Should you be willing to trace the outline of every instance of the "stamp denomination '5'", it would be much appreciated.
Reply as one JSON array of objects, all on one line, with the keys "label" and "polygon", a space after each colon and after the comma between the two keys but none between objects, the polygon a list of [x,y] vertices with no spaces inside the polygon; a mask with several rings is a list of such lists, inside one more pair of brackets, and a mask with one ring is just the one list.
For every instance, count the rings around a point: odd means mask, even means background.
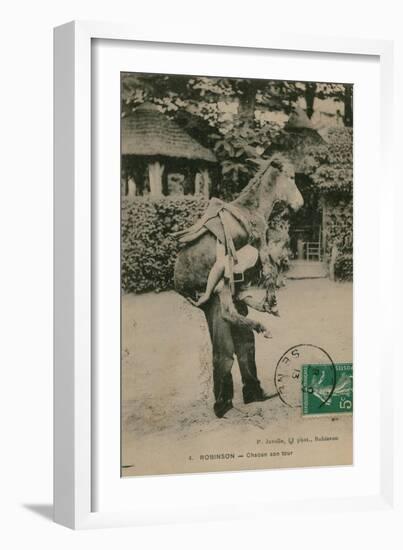
[{"label": "stamp denomination '5'", "polygon": [[[329,368],[329,365],[323,364],[305,364],[302,368],[302,391],[303,415],[307,415],[352,413],[353,409],[353,370],[352,363],[339,363],[334,365],[334,370]],[[333,379],[334,371],[336,376],[335,383]]]}]

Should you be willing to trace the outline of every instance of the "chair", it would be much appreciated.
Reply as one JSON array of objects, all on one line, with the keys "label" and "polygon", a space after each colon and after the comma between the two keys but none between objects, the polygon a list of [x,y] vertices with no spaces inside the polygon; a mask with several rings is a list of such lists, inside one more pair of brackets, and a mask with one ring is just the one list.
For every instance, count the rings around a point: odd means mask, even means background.
[{"label": "chair", "polygon": [[319,240],[317,241],[309,241],[305,242],[306,252],[306,259],[307,261],[314,260],[321,261],[322,259],[321,248],[321,235],[319,232]]}]

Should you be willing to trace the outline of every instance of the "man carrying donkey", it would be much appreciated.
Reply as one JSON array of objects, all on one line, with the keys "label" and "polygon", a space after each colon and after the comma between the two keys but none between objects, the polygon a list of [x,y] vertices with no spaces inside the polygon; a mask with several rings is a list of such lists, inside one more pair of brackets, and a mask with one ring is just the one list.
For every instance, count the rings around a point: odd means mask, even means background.
[{"label": "man carrying donkey", "polygon": [[204,216],[191,228],[177,234],[184,245],[177,258],[174,277],[176,290],[194,304],[202,308],[207,319],[213,352],[214,410],[217,417],[221,418],[232,408],[233,386],[231,370],[236,354],[240,369],[243,386],[243,398],[245,403],[267,400],[268,396],[261,387],[255,361],[255,339],[253,331],[269,336],[269,331],[263,324],[247,317],[249,306],[259,311],[273,314],[277,314],[275,294],[277,275],[277,267],[274,255],[271,250],[268,232],[268,221],[275,205],[280,202],[286,207],[296,210],[302,206],[304,200],[295,184],[294,169],[288,161],[277,154],[265,163],[236,199],[229,204],[212,198]]}]

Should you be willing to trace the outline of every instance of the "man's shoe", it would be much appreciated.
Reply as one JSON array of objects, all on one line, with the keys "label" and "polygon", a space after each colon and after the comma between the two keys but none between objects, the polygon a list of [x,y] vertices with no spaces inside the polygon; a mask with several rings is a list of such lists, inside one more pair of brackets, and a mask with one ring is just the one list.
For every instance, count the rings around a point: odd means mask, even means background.
[{"label": "man's shoe", "polygon": [[261,392],[244,396],[244,404],[249,404],[253,402],[263,402],[275,396],[271,395],[270,395],[263,391],[261,391]]},{"label": "man's shoe", "polygon": [[218,418],[222,418],[227,412],[233,408],[232,400],[230,400],[223,402],[214,404],[214,410],[215,414]]}]

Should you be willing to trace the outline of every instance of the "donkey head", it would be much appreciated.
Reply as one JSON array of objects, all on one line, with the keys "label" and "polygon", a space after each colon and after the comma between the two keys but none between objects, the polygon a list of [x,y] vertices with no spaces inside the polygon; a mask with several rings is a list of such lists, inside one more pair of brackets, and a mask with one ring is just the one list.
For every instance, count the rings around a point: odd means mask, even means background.
[{"label": "donkey head", "polygon": [[261,197],[260,203],[264,205],[264,202],[271,205],[271,209],[277,203],[281,203],[285,206],[295,211],[302,207],[304,200],[295,182],[295,171],[293,166],[290,161],[279,155],[275,155],[269,162],[264,172],[261,177],[261,183],[260,187]]}]

